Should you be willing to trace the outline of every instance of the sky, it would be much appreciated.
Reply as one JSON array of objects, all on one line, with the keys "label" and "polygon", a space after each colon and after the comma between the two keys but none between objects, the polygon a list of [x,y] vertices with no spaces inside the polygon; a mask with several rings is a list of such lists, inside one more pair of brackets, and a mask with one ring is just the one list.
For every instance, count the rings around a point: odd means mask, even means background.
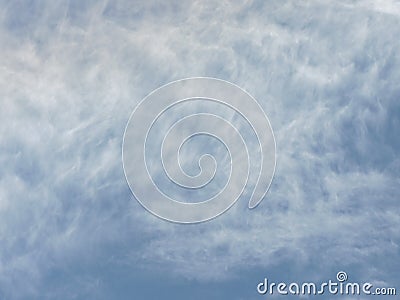
[{"label": "sky", "polygon": [[[337,272],[345,271],[352,282],[370,282],[377,286],[400,288],[400,137],[400,3],[394,0],[378,1],[103,1],[0,1],[0,299],[267,299],[256,292],[257,284],[266,277],[275,282],[327,281],[336,277]],[[276,139],[276,170],[269,192],[257,208],[250,211],[242,198],[224,214],[213,220],[199,224],[185,225],[164,221],[147,212],[133,196],[125,179],[121,156],[124,129],[133,110],[144,97],[157,88],[172,81],[195,76],[215,77],[234,83],[249,92],[260,104],[269,118]],[[341,296],[323,295],[321,299],[335,299]],[[361,297],[343,296],[342,299],[365,299]],[[281,295],[270,295],[270,299],[281,299]]]}]

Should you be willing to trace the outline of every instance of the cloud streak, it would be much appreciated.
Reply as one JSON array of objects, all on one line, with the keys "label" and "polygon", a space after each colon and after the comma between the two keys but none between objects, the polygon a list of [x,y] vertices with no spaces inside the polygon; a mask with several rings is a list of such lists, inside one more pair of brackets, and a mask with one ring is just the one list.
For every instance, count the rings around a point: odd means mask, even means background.
[{"label": "cloud streak", "polygon": [[[0,298],[23,299],[103,298],[117,296],[120,285],[112,280],[110,273],[134,283],[143,271],[150,279],[153,273],[166,272],[178,280],[194,280],[198,282],[233,282],[244,273],[268,272],[284,277],[285,269],[294,279],[306,274],[321,281],[342,268],[360,280],[380,280],[391,286],[398,282],[399,230],[399,148],[398,129],[400,124],[399,89],[399,5],[394,1],[373,4],[367,1],[301,2],[280,2],[242,1],[234,5],[226,1],[159,4],[151,1],[146,4],[120,1],[81,4],[73,1],[60,6],[47,2],[33,2],[28,7],[12,2],[1,2],[0,7],[0,96],[1,100],[0,123]],[[245,201],[240,201],[225,214],[214,221],[197,226],[181,226],[163,222],[144,211],[132,197],[124,179],[121,161],[121,147],[123,130],[133,108],[150,91],[170,81],[191,76],[212,76],[231,81],[246,89],[260,102],[270,118],[277,142],[277,170],[270,193],[256,210],[248,212]],[[128,282],[119,293],[121,300],[132,294]],[[168,290],[172,298],[179,299],[179,292]]]}]

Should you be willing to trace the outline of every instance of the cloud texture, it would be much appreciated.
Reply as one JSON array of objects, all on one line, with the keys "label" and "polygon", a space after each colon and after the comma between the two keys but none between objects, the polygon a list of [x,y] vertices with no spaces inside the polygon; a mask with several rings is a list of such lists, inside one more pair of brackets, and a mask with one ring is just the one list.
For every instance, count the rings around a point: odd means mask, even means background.
[{"label": "cloud texture", "polygon": [[[345,269],[354,281],[371,281],[390,286],[399,284],[400,196],[400,101],[400,5],[395,1],[236,1],[172,1],[168,3],[118,1],[106,2],[1,1],[0,7],[0,299],[133,299],[151,299],[162,295],[167,299],[186,299],[194,291],[193,299],[258,299],[254,286],[265,276],[275,276],[276,280],[326,280],[334,277],[337,271]],[[270,118],[277,142],[277,169],[270,191],[257,210],[247,210],[246,201],[240,201],[225,214],[213,221],[196,226],[184,226],[164,222],[147,213],[132,197],[124,177],[121,160],[122,137],[126,123],[135,105],[152,90],[170,81],[191,76],[209,76],[228,80],[244,88],[258,100]],[[160,294],[151,288],[155,280],[163,280]],[[197,287],[215,287],[208,294]]]}]

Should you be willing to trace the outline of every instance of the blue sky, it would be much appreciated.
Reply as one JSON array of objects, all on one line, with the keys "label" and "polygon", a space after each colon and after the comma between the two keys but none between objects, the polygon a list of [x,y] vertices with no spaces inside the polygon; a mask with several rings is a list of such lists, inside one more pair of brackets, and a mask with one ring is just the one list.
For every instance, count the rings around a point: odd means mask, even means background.
[{"label": "blue sky", "polygon": [[[256,293],[257,283],[267,277],[275,281],[324,281],[335,278],[337,271],[345,270],[353,281],[400,288],[400,177],[400,85],[400,4],[396,1],[189,1],[84,1],[45,1],[0,1],[0,299],[265,299]],[[210,222],[184,226],[163,221],[146,212],[133,197],[125,180],[121,159],[123,133],[131,112],[143,97],[158,87],[171,81],[192,76],[210,76],[230,81],[245,89],[258,100],[270,119],[276,138],[277,168],[269,194],[255,210],[248,210],[246,201],[240,201],[225,214]]]}]

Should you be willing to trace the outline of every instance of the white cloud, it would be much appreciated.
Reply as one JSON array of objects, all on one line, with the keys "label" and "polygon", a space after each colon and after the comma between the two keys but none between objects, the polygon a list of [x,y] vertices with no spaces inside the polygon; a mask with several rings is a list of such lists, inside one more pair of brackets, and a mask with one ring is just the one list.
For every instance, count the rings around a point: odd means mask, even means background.
[{"label": "white cloud", "polygon": [[[16,298],[38,295],[52,271],[86,264],[92,267],[100,260],[155,270],[166,270],[178,276],[207,280],[238,276],[241,269],[282,265],[296,257],[300,266],[314,266],[310,273],[319,273],[323,276],[338,265],[351,267],[360,278],[382,276],[381,280],[390,280],[398,266],[399,214],[397,199],[399,192],[399,143],[396,135],[400,112],[397,99],[399,95],[399,22],[396,1],[380,5],[367,2],[275,2],[243,1],[235,6],[228,2],[194,2],[190,4],[173,3],[161,7],[153,2],[143,4],[119,1],[74,7],[32,3],[33,8],[19,8],[14,4],[1,4],[0,116],[0,297]],[[213,222],[195,226],[180,226],[163,222],[144,211],[131,197],[123,176],[120,154],[123,130],[131,111],[143,96],[163,83],[189,76],[213,76],[229,80],[243,87],[259,100],[270,118],[276,136],[278,161],[276,176],[267,198],[256,210],[248,211],[244,200]],[[95,273],[87,272],[85,294],[98,288]]]}]

